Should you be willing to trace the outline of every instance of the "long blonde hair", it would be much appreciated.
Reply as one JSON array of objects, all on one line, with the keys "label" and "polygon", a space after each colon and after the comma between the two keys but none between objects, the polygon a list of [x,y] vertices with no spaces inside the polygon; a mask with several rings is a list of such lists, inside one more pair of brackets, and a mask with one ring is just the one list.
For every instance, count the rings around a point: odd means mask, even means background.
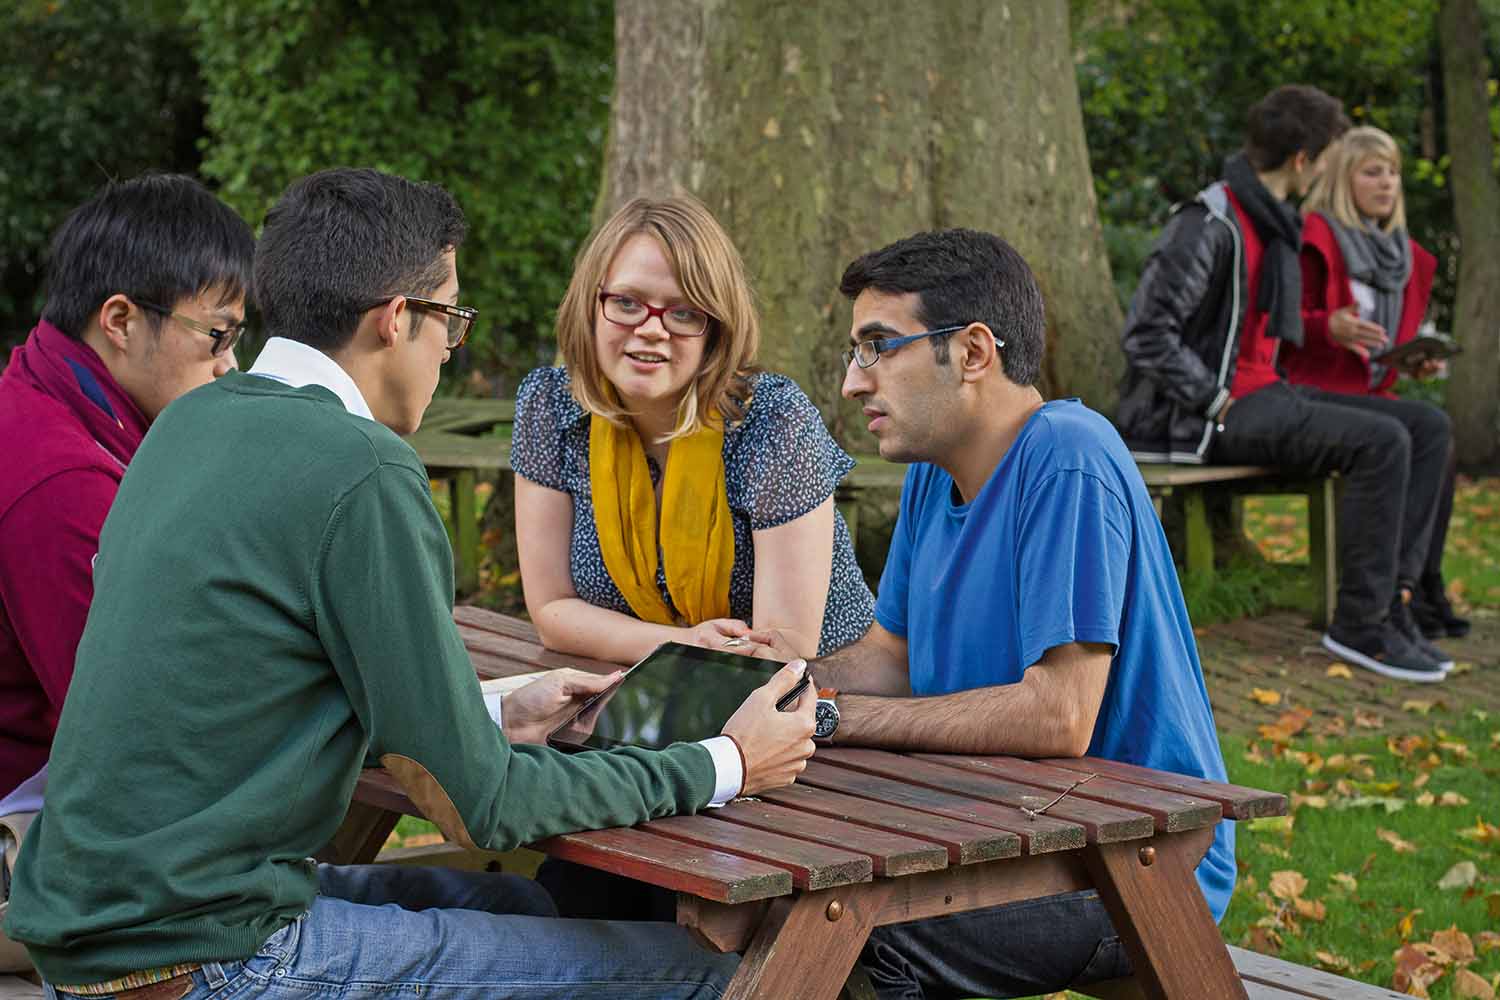
[{"label": "long blonde hair", "polygon": [[692,197],[676,196],[658,200],[634,199],[620,209],[594,233],[578,255],[571,281],[558,310],[556,331],[560,352],[570,372],[573,397],[588,411],[620,424],[630,415],[599,366],[594,335],[600,287],[617,252],[631,237],[644,233],[658,240],[689,303],[711,316],[702,366],[679,403],[677,424],[666,440],[693,433],[703,427],[715,408],[730,421],[742,419],[749,402],[748,376],[758,370],[755,361],[759,339],[759,320],[741,257],[726,233],[705,206]]},{"label": "long blonde hair", "polygon": [[[1303,215],[1320,212],[1353,229],[1367,229],[1356,207],[1353,194],[1353,176],[1362,164],[1370,158],[1380,158],[1392,165],[1399,175],[1401,167],[1401,157],[1399,147],[1390,135],[1375,127],[1363,126],[1346,131],[1328,150],[1329,161],[1302,205]],[[1398,185],[1394,209],[1386,219],[1377,221],[1378,229],[1387,234],[1406,227],[1403,186]]]}]

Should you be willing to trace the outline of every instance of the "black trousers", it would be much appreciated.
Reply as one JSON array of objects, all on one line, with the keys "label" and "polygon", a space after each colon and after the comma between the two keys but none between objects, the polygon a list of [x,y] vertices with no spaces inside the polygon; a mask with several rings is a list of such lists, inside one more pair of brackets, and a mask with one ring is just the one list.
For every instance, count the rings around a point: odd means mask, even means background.
[{"label": "black trousers", "polygon": [[1434,522],[1451,445],[1451,425],[1445,412],[1423,402],[1331,393],[1309,386],[1279,382],[1235,400],[1209,453],[1214,463],[1267,465],[1314,476],[1339,471],[1344,481],[1337,536],[1340,577],[1335,623],[1348,628],[1382,623],[1399,585],[1415,588],[1427,563]]}]

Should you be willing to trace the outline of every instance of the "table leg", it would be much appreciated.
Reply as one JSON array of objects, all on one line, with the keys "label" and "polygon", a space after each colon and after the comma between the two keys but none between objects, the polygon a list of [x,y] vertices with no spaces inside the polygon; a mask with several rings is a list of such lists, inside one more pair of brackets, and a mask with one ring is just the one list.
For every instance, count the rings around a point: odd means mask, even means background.
[{"label": "table leg", "polygon": [[866,941],[890,889],[891,880],[880,879],[870,883],[855,884],[812,893],[774,898],[727,991],[726,1000],[783,1000],[789,996],[805,1000],[835,1000]]},{"label": "table leg", "polygon": [[351,804],[344,820],[328,845],[317,854],[317,860],[333,864],[365,864],[373,861],[399,820],[398,814],[379,807],[356,801]]},{"label": "table leg", "polygon": [[1150,1000],[1184,997],[1245,998],[1246,993],[1193,874],[1196,866],[1213,840],[1214,827],[1142,841],[1088,846],[1083,857],[1131,960],[1137,982]]}]

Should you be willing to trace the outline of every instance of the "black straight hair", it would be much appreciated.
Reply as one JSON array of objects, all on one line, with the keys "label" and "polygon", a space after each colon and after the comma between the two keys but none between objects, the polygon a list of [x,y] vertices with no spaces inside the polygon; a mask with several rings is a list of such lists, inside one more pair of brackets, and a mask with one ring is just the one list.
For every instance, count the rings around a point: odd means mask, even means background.
[{"label": "black straight hair", "polygon": [[256,301],[268,333],[301,342],[325,352],[340,350],[351,340],[363,313],[397,295],[429,296],[448,277],[442,254],[458,248],[466,233],[465,217],[451,194],[436,184],[417,182],[367,168],[339,168],[318,172],[293,183],[267,214],[254,261]]},{"label": "black straight hair", "polygon": [[[1005,376],[1016,385],[1031,385],[1038,381],[1045,340],[1044,304],[1036,279],[1023,258],[1010,244],[994,234],[968,229],[958,228],[918,233],[860,257],[849,265],[840,281],[840,292],[851,300],[869,288],[888,294],[917,293],[916,318],[928,329],[982,322],[1005,344],[1000,353]],[[939,364],[948,364],[950,334],[931,338]]]},{"label": "black straight hair", "polygon": [[[250,287],[255,240],[252,230],[237,214],[192,177],[173,174],[151,174],[109,184],[68,215],[54,235],[49,249],[43,319],[78,340],[107,298],[121,293],[133,300],[173,309],[184,299],[210,292],[217,293],[219,306],[244,298]],[[160,315],[147,311],[154,328],[160,328]]]},{"label": "black straight hair", "polygon": [[1304,152],[1311,159],[1316,159],[1331,142],[1347,131],[1351,124],[1342,109],[1342,102],[1313,86],[1292,84],[1279,87],[1252,106],[1248,111],[1245,153],[1252,167],[1259,172],[1278,169],[1299,152]]}]

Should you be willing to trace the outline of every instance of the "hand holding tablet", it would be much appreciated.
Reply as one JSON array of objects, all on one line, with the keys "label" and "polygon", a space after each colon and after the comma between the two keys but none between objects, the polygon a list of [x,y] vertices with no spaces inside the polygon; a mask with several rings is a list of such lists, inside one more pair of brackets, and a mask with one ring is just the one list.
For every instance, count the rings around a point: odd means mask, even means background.
[{"label": "hand holding tablet", "polygon": [[627,745],[659,750],[676,742],[694,742],[722,734],[734,738],[745,758],[746,770],[743,795],[792,782],[812,753],[816,698],[806,690],[810,680],[804,660],[782,666],[749,656],[667,642],[629,670],[614,685],[557,728],[549,738],[550,745],[567,750],[604,750]]}]

